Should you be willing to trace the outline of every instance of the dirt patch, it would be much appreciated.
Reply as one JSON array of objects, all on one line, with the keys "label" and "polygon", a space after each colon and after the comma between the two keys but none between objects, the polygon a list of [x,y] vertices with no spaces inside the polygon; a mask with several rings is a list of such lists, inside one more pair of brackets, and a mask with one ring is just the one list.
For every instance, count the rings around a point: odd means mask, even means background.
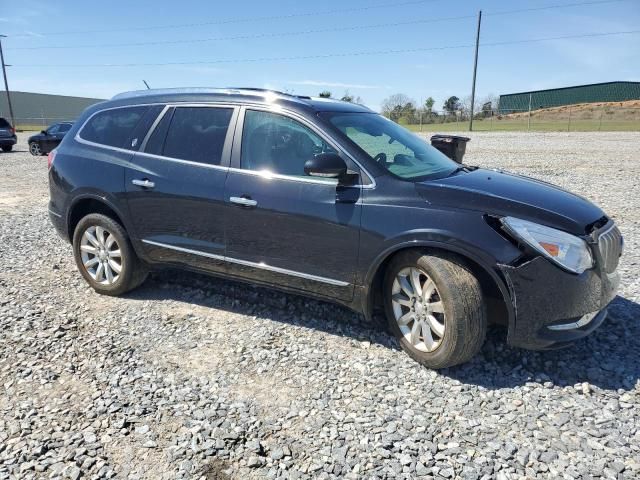
[{"label": "dirt patch", "polygon": [[228,465],[223,461],[219,459],[213,459],[211,462],[205,465],[199,470],[198,475],[205,478],[207,480],[231,480],[232,477],[225,473],[225,470],[228,470]]}]

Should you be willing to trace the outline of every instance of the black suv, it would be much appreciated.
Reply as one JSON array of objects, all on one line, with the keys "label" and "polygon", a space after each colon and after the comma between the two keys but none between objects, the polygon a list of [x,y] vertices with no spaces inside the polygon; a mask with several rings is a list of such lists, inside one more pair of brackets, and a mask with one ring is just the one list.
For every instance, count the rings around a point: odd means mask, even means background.
[{"label": "black suv", "polygon": [[31,136],[28,140],[29,150],[32,155],[39,156],[48,153],[56,148],[61,142],[64,137],[69,131],[74,124],[71,122],[61,122],[51,125],[46,129],[35,135]]},{"label": "black suv", "polygon": [[15,130],[10,123],[4,118],[0,117],[0,149],[5,152],[10,152],[13,148],[13,147],[17,142],[17,136]]},{"label": "black suv", "polygon": [[589,334],[603,321],[618,284],[617,268],[623,240],[613,221],[589,201],[539,180],[455,163],[420,138],[363,106],[327,99],[302,97],[255,89],[174,89],[126,93],[87,109],[49,159],[50,217],[58,232],[71,243],[80,273],[97,292],[116,296],[142,284],[150,267],[175,266],[243,280],[337,302],[371,317],[376,310],[382,311],[403,349],[416,360],[434,369],[470,360],[483,343],[488,321],[506,324],[509,344],[536,349],[556,347]]}]

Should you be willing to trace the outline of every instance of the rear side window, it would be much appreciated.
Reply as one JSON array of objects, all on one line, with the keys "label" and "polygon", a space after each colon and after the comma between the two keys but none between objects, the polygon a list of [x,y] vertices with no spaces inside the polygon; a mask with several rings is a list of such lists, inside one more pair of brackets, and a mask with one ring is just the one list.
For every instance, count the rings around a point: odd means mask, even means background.
[{"label": "rear side window", "polygon": [[11,126],[7,120],[3,118],[0,117],[0,128],[11,128]]},{"label": "rear side window", "polygon": [[[170,120],[165,116],[149,139],[147,152],[178,159],[213,165],[221,165],[222,153],[233,110],[232,108],[204,107],[176,107]],[[166,136],[162,139],[162,132],[166,127],[165,121],[168,125]]]},{"label": "rear side window", "polygon": [[170,123],[173,115],[174,109],[172,108],[167,110],[162,118],[153,131],[146,144],[144,151],[147,153],[157,155],[162,155],[165,140]]},{"label": "rear side window", "polygon": [[130,136],[123,148],[137,151],[151,126],[165,106],[162,105],[151,105],[146,111],[130,134]]},{"label": "rear side window", "polygon": [[81,130],[80,137],[85,140],[105,145],[122,148],[131,147],[126,144],[134,129],[149,107],[147,106],[135,106],[105,110],[94,115]]},{"label": "rear side window", "polygon": [[64,133],[68,132],[71,128],[72,125],[70,124],[60,124],[59,127],[59,133]]}]

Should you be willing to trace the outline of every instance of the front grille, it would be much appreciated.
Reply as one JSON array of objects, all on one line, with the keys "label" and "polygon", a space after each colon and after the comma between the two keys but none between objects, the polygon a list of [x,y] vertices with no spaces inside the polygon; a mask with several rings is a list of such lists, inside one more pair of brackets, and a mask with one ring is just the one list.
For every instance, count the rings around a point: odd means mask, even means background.
[{"label": "front grille", "polygon": [[618,228],[615,225],[602,234],[600,236],[598,240],[598,247],[604,264],[604,268],[607,273],[613,273],[617,268],[622,250],[622,235]]}]

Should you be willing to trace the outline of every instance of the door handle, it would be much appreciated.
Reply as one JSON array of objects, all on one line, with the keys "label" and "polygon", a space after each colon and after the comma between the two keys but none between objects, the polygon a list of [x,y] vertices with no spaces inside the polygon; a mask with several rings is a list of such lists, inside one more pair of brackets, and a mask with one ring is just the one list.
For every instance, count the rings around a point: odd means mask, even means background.
[{"label": "door handle", "polygon": [[150,189],[155,187],[155,183],[147,179],[134,179],[133,181],[132,179],[132,184],[136,185],[141,187]]},{"label": "door handle", "polygon": [[235,197],[230,197],[230,202],[239,205],[247,207],[253,207],[257,206],[257,201],[249,198],[243,197],[237,197],[233,196]]}]

